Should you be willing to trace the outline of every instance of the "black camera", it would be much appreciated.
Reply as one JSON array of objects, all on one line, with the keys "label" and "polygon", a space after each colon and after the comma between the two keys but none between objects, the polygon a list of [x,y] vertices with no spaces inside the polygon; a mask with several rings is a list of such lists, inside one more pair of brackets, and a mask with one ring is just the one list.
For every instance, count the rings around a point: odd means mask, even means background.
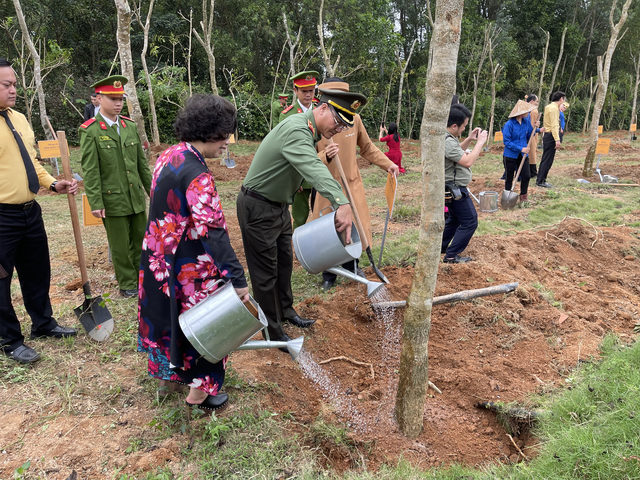
[{"label": "black camera", "polygon": [[453,183],[446,183],[445,186],[445,202],[446,202],[448,195],[451,199],[450,201],[454,200],[457,201],[461,199],[462,195],[461,191],[459,187]]}]

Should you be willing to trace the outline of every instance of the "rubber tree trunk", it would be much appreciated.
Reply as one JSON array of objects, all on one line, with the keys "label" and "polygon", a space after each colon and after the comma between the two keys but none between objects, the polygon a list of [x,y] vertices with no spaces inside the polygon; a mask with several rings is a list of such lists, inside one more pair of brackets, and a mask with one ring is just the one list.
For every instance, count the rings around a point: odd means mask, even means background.
[{"label": "rubber tree trunk", "polygon": [[494,66],[493,55],[493,51],[494,47],[492,39],[490,39],[489,52],[489,58],[492,77],[491,80],[491,102],[490,113],[489,132],[487,141],[487,145],[490,146],[493,141],[493,132],[495,117],[496,89],[496,83],[499,76],[503,69],[503,66],[496,62]]},{"label": "rubber tree trunk", "polygon": [[611,36],[604,57],[600,56],[597,58],[598,78],[598,88],[594,105],[594,109],[589,130],[589,138],[587,154],[585,160],[582,174],[586,177],[592,174],[598,138],[598,127],[601,113],[605,100],[608,88],[611,60],[620,39],[620,33],[628,17],[628,11],[632,0],[626,0],[623,6],[619,21],[615,24],[613,18],[617,1],[613,0],[612,7],[610,13],[609,20],[611,31]]},{"label": "rubber tree trunk", "polygon": [[[539,85],[538,97],[542,102],[542,91],[544,82],[544,78],[546,67],[548,52],[550,37],[550,32],[546,31],[541,28],[541,30],[545,33],[546,37],[546,44],[543,57],[540,80]],[[549,100],[548,98],[544,100]]]},{"label": "rubber tree trunk", "polygon": [[212,39],[212,34],[214,15],[215,0],[210,0],[210,4],[207,8],[207,0],[203,0],[203,4],[202,11],[203,19],[200,23],[202,31],[202,36],[193,28],[193,33],[206,52],[209,64],[209,70],[211,85],[211,90],[214,95],[218,95],[218,91],[215,70],[215,60],[214,49]]},{"label": "rubber tree trunk", "polygon": [[148,146],[149,143],[145,128],[144,117],[142,113],[137,95],[136,86],[136,78],[134,73],[130,41],[130,33],[132,12],[127,0],[115,0],[117,12],[117,32],[116,36],[121,64],[122,74],[128,79],[128,83],[124,87],[128,103],[131,107],[131,112],[129,112],[136,125],[142,144]]},{"label": "rubber tree trunk", "polygon": [[556,78],[557,72],[563,56],[565,41],[566,34],[569,26],[565,26],[562,35],[559,55],[555,65],[550,84],[549,93],[548,97],[550,97],[553,92],[553,90]]},{"label": "rubber tree trunk", "polygon": [[423,427],[423,416],[428,384],[428,344],[433,295],[435,290],[444,221],[444,148],[447,122],[452,96],[455,90],[456,70],[460,41],[463,0],[436,0],[435,27],[431,42],[433,49],[433,62],[426,81],[425,102],[421,131],[422,171],[422,211],[415,271],[404,317],[398,388],[395,409],[395,414],[400,430],[410,438],[418,437]]},{"label": "rubber tree trunk", "polygon": [[480,55],[477,73],[474,76],[474,84],[472,105],[471,116],[468,125],[470,129],[467,131],[472,131],[476,108],[477,102],[478,85],[480,81],[480,78],[484,61],[486,57],[491,37],[492,24],[490,22],[485,28],[484,33],[485,37],[484,38],[483,48]]},{"label": "rubber tree trunk", "polygon": [[149,107],[152,117],[152,137],[154,146],[160,145],[158,124],[154,98],[152,81],[149,72],[146,60],[146,54],[149,42],[149,33],[151,17],[155,0],[151,0],[148,11],[145,24],[139,23],[143,27],[144,37],[144,42],[141,54],[141,60],[148,87],[149,101]]},{"label": "rubber tree trunk", "polygon": [[398,97],[398,101],[397,116],[396,123],[399,130],[401,111],[402,101],[403,85],[407,67],[408,67],[415,46],[417,42],[417,39],[414,39],[408,56],[403,66],[401,61],[399,57],[399,53],[396,54],[399,68],[401,72],[400,75]]},{"label": "rubber tree trunk", "polygon": [[[634,89],[632,106],[632,110],[630,124],[637,124],[636,117],[637,100],[638,88],[640,84],[640,55],[636,57],[632,55],[632,59],[634,63],[635,75],[635,82]],[[634,134],[630,132],[632,136]]]},{"label": "rubber tree trunk", "polygon": [[54,139],[47,126],[47,115],[45,95],[42,84],[41,58],[31,38],[19,0],[13,0],[14,5],[22,32],[22,36],[32,57],[34,64],[34,76],[35,86],[38,98],[39,112],[41,125],[48,140]]}]

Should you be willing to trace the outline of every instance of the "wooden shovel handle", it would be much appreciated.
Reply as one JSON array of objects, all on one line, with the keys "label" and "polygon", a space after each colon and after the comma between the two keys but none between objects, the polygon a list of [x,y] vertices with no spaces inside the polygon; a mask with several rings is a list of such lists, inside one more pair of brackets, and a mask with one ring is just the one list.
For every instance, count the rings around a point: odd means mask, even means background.
[{"label": "wooden shovel handle", "polygon": [[517,172],[513,183],[515,184],[517,181],[518,177],[519,177],[524,164],[527,159],[528,155],[529,154],[524,154],[523,158]]},{"label": "wooden shovel handle", "polygon": [[[67,189],[67,194],[71,217],[80,266],[83,285],[89,281],[86,266],[80,227],[75,195],[68,192],[68,186]],[[69,152],[67,146],[65,131],[58,131],[57,135],[65,179],[70,182],[72,181],[72,176],[69,157]]]},{"label": "wooden shovel handle", "polygon": [[[364,251],[369,247],[368,240],[365,232],[359,215],[356,207],[343,169],[338,155],[336,154],[333,159],[338,169],[343,185],[353,213],[356,225],[360,238]],[[329,145],[334,143],[332,139],[328,139]]]}]

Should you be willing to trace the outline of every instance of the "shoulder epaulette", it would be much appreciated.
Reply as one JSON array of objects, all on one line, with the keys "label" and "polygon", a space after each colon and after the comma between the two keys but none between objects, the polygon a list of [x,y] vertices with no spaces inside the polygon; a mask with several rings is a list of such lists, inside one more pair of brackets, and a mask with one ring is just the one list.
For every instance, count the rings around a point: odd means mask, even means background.
[{"label": "shoulder epaulette", "polygon": [[131,118],[121,115],[120,114],[120,118],[131,121],[135,123]]},{"label": "shoulder epaulette", "polygon": [[85,129],[94,122],[97,120],[94,118],[92,118],[88,120],[81,125],[81,128],[85,128]]},{"label": "shoulder epaulette", "polygon": [[281,112],[284,114],[289,112],[294,106],[295,105],[291,105],[289,106]]}]

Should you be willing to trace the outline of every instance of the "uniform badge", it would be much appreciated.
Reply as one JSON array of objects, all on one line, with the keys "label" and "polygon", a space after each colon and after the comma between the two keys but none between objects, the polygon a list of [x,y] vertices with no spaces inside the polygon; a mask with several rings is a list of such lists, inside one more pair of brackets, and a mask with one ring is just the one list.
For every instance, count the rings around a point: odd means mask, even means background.
[{"label": "uniform badge", "polygon": [[298,108],[297,111],[297,113],[303,113],[302,110],[303,109]]},{"label": "uniform badge", "polygon": [[358,100],[356,100],[350,105],[351,107],[354,111],[358,109],[361,105],[361,102]]},{"label": "uniform badge", "polygon": [[99,140],[104,141],[108,141],[112,139],[108,136],[101,136],[100,135]]},{"label": "uniform badge", "polygon": [[116,80],[113,84],[114,87],[119,89],[120,88],[122,87],[122,83],[118,80]]},{"label": "uniform badge", "polygon": [[126,124],[124,120],[122,118],[121,120],[121,124],[123,128],[126,128]]},{"label": "uniform badge", "polygon": [[305,78],[305,80],[309,81],[313,80],[314,77],[311,75],[307,75]]},{"label": "uniform badge", "polygon": [[315,134],[315,130],[311,121],[309,119],[308,121],[308,127],[312,133],[314,136]]},{"label": "uniform badge", "polygon": [[107,125],[103,122],[101,121],[99,122],[101,129],[106,130],[108,129]]}]

